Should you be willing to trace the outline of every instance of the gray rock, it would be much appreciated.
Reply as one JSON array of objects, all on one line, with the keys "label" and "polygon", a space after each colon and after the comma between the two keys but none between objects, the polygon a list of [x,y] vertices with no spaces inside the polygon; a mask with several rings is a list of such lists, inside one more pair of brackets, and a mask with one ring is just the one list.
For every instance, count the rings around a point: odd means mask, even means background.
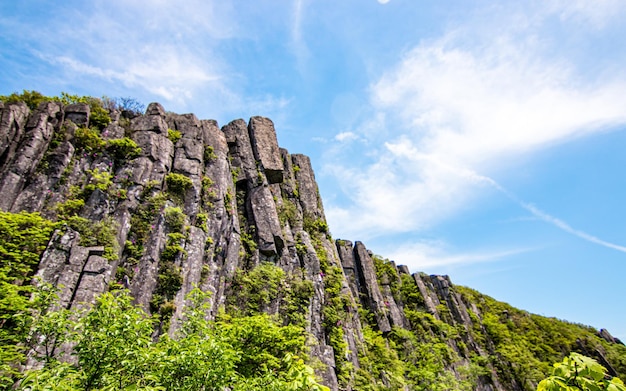
[{"label": "gray rock", "polygon": [[263,169],[269,183],[279,183],[283,181],[283,172],[284,168],[279,148],[273,123],[270,119],[256,116],[250,119],[248,128],[255,158]]},{"label": "gray rock", "polygon": [[21,191],[27,180],[35,170],[43,156],[49,143],[55,127],[59,125],[59,117],[63,115],[59,104],[51,102],[45,102],[29,117],[24,136],[13,156],[8,159],[5,164],[6,169],[0,174],[0,192],[3,196],[0,199],[0,209],[5,210],[10,210],[15,200]]},{"label": "gray rock", "polygon": [[291,155],[295,173],[295,178],[298,185],[298,190],[300,203],[304,212],[305,213],[317,219],[321,218],[325,220],[323,208],[317,184],[309,156],[301,155],[300,153]]},{"label": "gray rock", "polygon": [[141,116],[131,119],[131,129],[135,131],[149,131],[154,132],[159,134],[163,134],[167,135],[168,126],[163,117],[156,115],[152,115],[148,116]]},{"label": "gray rock", "polygon": [[251,190],[249,200],[256,230],[259,251],[266,256],[271,257],[276,255],[280,256],[284,247],[284,242],[273,198],[267,186],[260,186]]},{"label": "gray rock", "polygon": [[247,125],[244,120],[239,119],[231,122],[222,128],[229,147],[229,154],[231,158],[231,164],[234,169],[233,176],[237,175],[236,183],[242,183],[247,180],[249,187],[255,187],[263,182],[259,183],[259,177],[257,173],[257,167],[253,150],[251,143]]},{"label": "gray rock", "polygon": [[154,116],[152,115],[160,116],[164,118],[165,118],[165,111],[163,107],[160,103],[154,102],[149,104],[146,110],[145,115],[148,116]]},{"label": "gray rock", "polygon": [[385,300],[378,285],[376,273],[373,262],[365,247],[362,242],[356,241],[354,249],[355,259],[358,272],[361,283],[364,305],[371,310],[374,314],[380,331],[384,333],[391,331],[391,325],[387,316],[388,311],[385,305]]},{"label": "gray rock", "polygon": [[64,107],[65,115],[65,119],[71,121],[75,124],[79,126],[88,126],[90,113],[90,108],[88,104],[82,103],[77,103],[75,104],[70,104]]},{"label": "gray rock", "polygon": [[0,154],[3,158],[0,162],[0,167],[3,167],[4,163],[7,159],[7,157],[12,157],[23,135],[30,110],[28,108],[25,103],[21,102],[17,104],[9,104],[4,106],[1,111],[0,126]]}]

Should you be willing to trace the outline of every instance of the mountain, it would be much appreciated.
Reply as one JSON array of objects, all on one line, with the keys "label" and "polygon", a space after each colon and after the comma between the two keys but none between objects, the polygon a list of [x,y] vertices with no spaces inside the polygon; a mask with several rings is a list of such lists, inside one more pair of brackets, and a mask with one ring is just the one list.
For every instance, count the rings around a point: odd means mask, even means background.
[{"label": "mountain", "polygon": [[[59,308],[74,310],[91,308],[100,295],[112,289],[127,288],[136,305],[159,318],[153,334],[176,337],[192,300],[190,295],[195,287],[206,293],[204,318],[208,322],[266,313],[282,325],[298,326],[306,336],[307,362],[326,386],[333,390],[534,390],[538,382],[550,373],[551,364],[574,351],[596,358],[614,376],[626,376],[626,347],[607,331],[527,313],[465,287],[453,285],[449,277],[410,272],[408,268],[371,253],[362,242],[332,239],[309,157],[280,149],[272,120],[262,117],[235,120],[220,128],[215,121],[167,112],[159,103],[151,103],[143,114],[96,99],[64,95],[58,99],[6,99],[0,105],[0,207],[4,220],[20,216],[40,216],[39,227],[49,227],[42,246],[31,249],[37,258],[28,269],[10,282],[25,286],[33,275],[58,288]],[[7,249],[16,235],[2,232]],[[66,347],[50,353],[58,356],[72,348]],[[21,370],[40,365],[30,361]]]}]

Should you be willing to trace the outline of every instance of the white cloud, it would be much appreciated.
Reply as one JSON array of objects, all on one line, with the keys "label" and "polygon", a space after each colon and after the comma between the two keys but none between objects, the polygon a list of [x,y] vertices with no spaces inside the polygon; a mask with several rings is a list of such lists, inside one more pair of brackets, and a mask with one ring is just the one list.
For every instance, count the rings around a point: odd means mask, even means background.
[{"label": "white cloud", "polygon": [[341,132],[335,135],[335,140],[340,142],[347,141],[351,141],[358,140],[359,136],[353,132],[347,131],[345,132]]},{"label": "white cloud", "polygon": [[426,270],[432,267],[438,267],[466,265],[474,263],[491,262],[497,261],[507,257],[536,250],[532,248],[526,248],[509,250],[476,252],[451,253],[449,246],[444,243],[436,241],[424,241],[416,243],[406,244],[387,249],[385,254],[390,259],[395,259],[408,260],[407,265],[412,270]]},{"label": "white cloud", "polygon": [[291,39],[291,45],[301,74],[306,74],[308,60],[311,54],[306,42],[302,34],[303,15],[304,15],[306,5],[304,0],[295,0],[292,18]]},{"label": "white cloud", "polygon": [[553,0],[548,3],[552,11],[558,14],[563,19],[571,19],[584,22],[589,23],[595,27],[600,28],[604,27],[608,23],[623,16],[624,11],[626,11],[626,3],[621,0]]},{"label": "white cloud", "polygon": [[[626,122],[623,103],[626,99],[626,73],[596,74],[595,79],[585,78],[581,69],[585,64],[577,63],[560,41],[551,41],[550,32],[553,27],[543,25],[550,10],[540,9],[521,15],[509,15],[513,10],[502,10],[485,24],[483,20],[473,20],[438,39],[422,42],[407,53],[401,61],[389,70],[372,85],[371,93],[375,122],[383,118],[387,131],[364,135],[372,145],[383,145],[374,150],[377,158],[366,166],[350,168],[355,163],[346,162],[328,170],[335,172],[344,191],[354,204],[349,206],[328,205],[327,212],[333,230],[343,236],[367,239],[378,235],[426,229],[472,203],[486,186],[480,176],[466,174],[477,172],[489,175],[505,170],[514,157],[573,138],[608,130]],[[533,21],[512,26],[511,19]],[[581,26],[563,25],[564,30]]]},{"label": "white cloud", "polygon": [[[238,25],[230,5],[192,0],[182,5],[178,2],[162,0],[157,2],[143,0],[131,3],[114,0],[93,2],[85,7],[60,6],[59,13],[64,15],[62,19],[51,20],[42,27],[38,36],[27,36],[31,40],[36,39],[39,56],[63,71],[66,85],[79,84],[98,93],[125,90],[137,97],[145,96],[177,109],[187,110],[201,95],[205,96],[203,105],[218,107],[218,112],[228,111],[245,100],[239,92],[241,81],[235,76],[231,66],[218,54],[220,43],[238,34]],[[23,29],[32,30],[24,21]]]},{"label": "white cloud", "polygon": [[385,4],[389,3],[390,0],[376,0],[381,4]]},{"label": "white cloud", "polygon": [[78,74],[96,77],[111,82],[121,82],[129,88],[141,88],[168,101],[174,101],[183,102],[189,100],[193,97],[193,91],[201,85],[221,83],[221,76],[217,74],[211,74],[199,64],[195,64],[193,60],[180,57],[176,52],[162,47],[158,52],[148,53],[144,57],[127,58],[127,64],[123,67],[118,67],[113,64],[107,68],[89,64],[71,57],[64,56],[60,57],[48,57],[49,62],[64,66],[67,70]]}]

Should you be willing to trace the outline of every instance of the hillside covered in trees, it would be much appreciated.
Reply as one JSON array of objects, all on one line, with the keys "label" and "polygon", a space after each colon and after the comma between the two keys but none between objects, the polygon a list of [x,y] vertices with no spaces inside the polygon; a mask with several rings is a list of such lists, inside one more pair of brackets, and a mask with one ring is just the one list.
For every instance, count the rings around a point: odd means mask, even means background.
[{"label": "hillside covered in trees", "polygon": [[235,120],[220,128],[215,121],[167,112],[158,102],[144,108],[132,99],[115,100],[73,96],[48,97],[29,91],[0,98],[0,389],[58,390],[150,389],[163,390],[535,390],[540,381],[552,373],[553,365],[574,352],[593,358],[606,369],[607,376],[626,378],[626,347],[606,331],[522,311],[466,287],[453,285],[449,277],[410,272],[407,268],[370,252],[363,243],[335,239],[331,236],[309,158],[280,148],[272,120],[263,117]]}]

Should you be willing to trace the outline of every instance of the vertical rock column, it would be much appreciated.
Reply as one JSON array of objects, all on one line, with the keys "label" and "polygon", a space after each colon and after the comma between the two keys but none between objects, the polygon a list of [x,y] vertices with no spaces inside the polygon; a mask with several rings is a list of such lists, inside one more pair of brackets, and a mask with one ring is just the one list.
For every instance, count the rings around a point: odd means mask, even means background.
[{"label": "vertical rock column", "polygon": [[[131,122],[132,138],[142,149],[142,155],[133,161],[132,178],[135,183],[145,184],[151,180],[163,187],[166,174],[170,171],[174,152],[174,146],[167,136],[168,132],[168,127],[163,115],[160,110],[151,110],[152,114],[134,118]],[[137,271],[131,283],[130,288],[132,294],[138,304],[148,311],[150,302],[157,283],[160,254],[166,243],[165,227],[163,216],[159,216],[145,244],[146,250],[142,256],[137,267]]]},{"label": "vertical rock column", "polygon": [[20,143],[13,156],[8,156],[0,180],[0,209],[5,210],[11,210],[15,200],[23,188],[27,178],[32,174],[42,158],[51,139],[53,133],[56,126],[60,126],[62,120],[63,114],[60,104],[52,102],[47,102],[41,104],[37,111],[30,116],[26,125],[26,129],[23,140]]}]

